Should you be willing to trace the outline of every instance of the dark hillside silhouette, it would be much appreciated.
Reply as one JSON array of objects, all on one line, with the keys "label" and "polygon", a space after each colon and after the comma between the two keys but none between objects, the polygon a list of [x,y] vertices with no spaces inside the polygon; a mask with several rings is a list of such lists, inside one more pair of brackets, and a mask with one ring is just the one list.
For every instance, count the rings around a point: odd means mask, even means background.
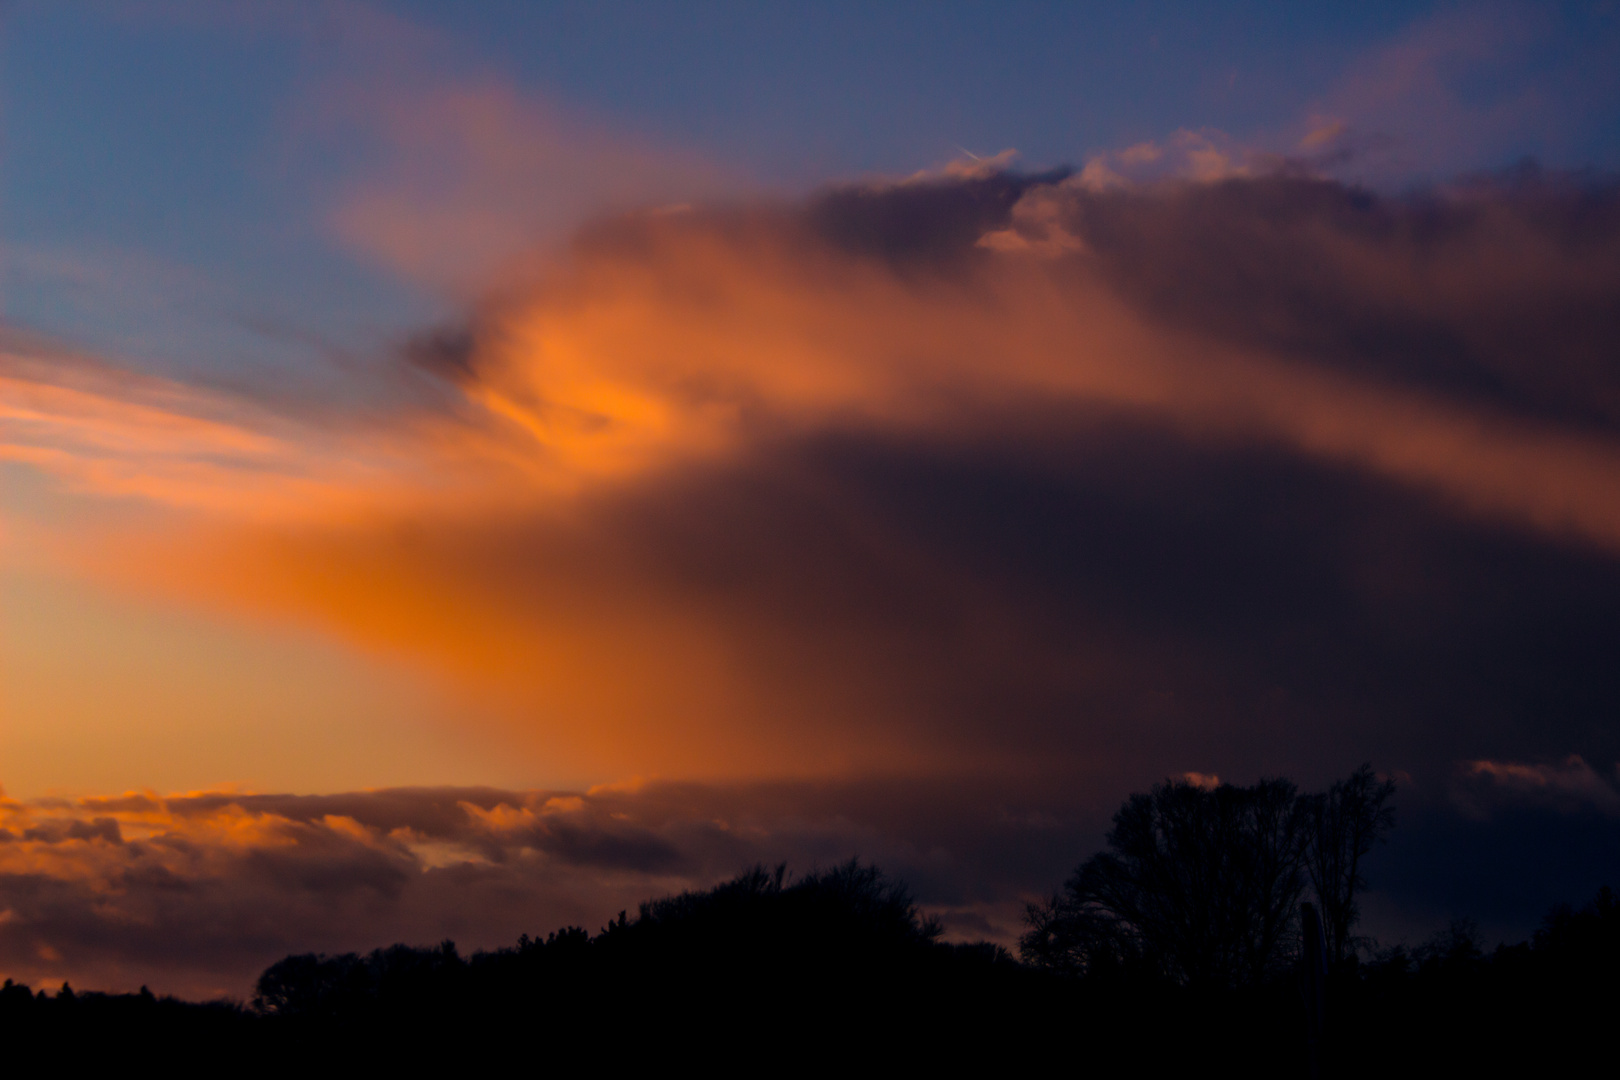
[{"label": "dark hillside silhouette", "polygon": [[1620,907],[1608,886],[1579,911],[1564,905],[1551,911],[1531,941],[1486,951],[1471,924],[1462,919],[1420,947],[1387,949],[1363,964],[1353,960],[1330,978],[1326,1059],[1342,1077],[1385,1070],[1387,1061],[1400,1060],[1409,1075],[1596,1075],[1608,1067],[1592,1065],[1606,1054],[1620,996],[1614,973],[1620,969]]},{"label": "dark hillside silhouette", "polygon": [[542,1015],[581,1037],[614,1039],[621,1055],[696,1051],[716,1042],[769,1054],[823,1031],[899,1051],[898,1033],[910,1058],[933,1053],[927,1041],[950,1031],[951,1053],[973,1057],[994,1053],[1002,1027],[985,1022],[1021,1000],[1032,1007],[1047,978],[1020,965],[995,945],[941,945],[938,925],[922,917],[904,886],[873,867],[853,861],[790,880],[785,867],[753,869],[719,886],[643,903],[635,919],[623,912],[594,936],[575,926],[504,949],[462,957],[449,942],[428,950],[396,946],[363,955],[290,956],[267,969],[258,982],[255,1010],[300,1043],[324,1043],[363,1031],[384,1040],[441,1028],[490,1033],[524,1029]]},{"label": "dark hillside silhouette", "polygon": [[272,1037],[260,1018],[238,1004],[229,1002],[192,1003],[151,994],[144,986],[139,993],[123,994],[77,991],[65,983],[52,995],[6,979],[0,989],[0,1038],[4,1038],[10,1063],[21,1065],[30,1049],[37,1061],[49,1061],[41,1070],[68,1073],[93,1065],[151,1062],[155,1065],[187,1064],[217,1068],[220,1062],[263,1053]]}]

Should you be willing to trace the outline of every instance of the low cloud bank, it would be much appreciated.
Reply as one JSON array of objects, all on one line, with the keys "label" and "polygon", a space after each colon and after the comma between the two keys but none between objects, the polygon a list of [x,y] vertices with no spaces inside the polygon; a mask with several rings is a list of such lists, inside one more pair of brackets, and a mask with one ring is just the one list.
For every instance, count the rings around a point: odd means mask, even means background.
[{"label": "low cloud bank", "polygon": [[[594,930],[642,900],[714,884],[752,865],[786,862],[799,873],[858,855],[908,882],[926,912],[942,919],[949,938],[1017,944],[1025,902],[1047,897],[1083,858],[1100,849],[1120,781],[1104,778],[1072,783],[957,778],[829,783],[633,784],[572,792],[450,788],[395,789],[313,796],[208,792],[160,796],[148,792],[72,800],[0,801],[0,975],[35,985],[154,990],[194,997],[245,996],[260,970],[288,953],[361,951],[391,943],[434,944],[449,937],[465,950],[496,947],[572,924]],[[1390,844],[1367,862],[1375,892],[1363,930],[1385,940],[1422,939],[1457,913],[1477,917],[1488,934],[1524,937],[1550,905],[1595,891],[1618,837],[1609,818],[1589,814],[1572,829],[1569,812],[1501,802],[1484,815],[1449,802],[1442,787],[1405,777],[1397,793],[1398,823]]]},{"label": "low cloud bank", "polygon": [[1054,851],[1070,852],[1090,842],[1094,816],[1026,794],[1019,799],[970,781],[962,784],[768,785],[726,788],[646,784],[581,792],[500,791],[491,789],[402,789],[323,796],[279,796],[219,792],[0,803],[0,974],[38,986],[69,980],[82,987],[124,989],[142,985],[191,996],[244,995],[259,971],[288,952],[365,949],[399,940],[427,944],[451,937],[464,948],[493,947],[576,923],[592,930],[643,899],[715,883],[748,866],[785,860],[800,872],[859,854],[905,877],[956,936],[1015,941],[1022,898],[1044,887]]}]

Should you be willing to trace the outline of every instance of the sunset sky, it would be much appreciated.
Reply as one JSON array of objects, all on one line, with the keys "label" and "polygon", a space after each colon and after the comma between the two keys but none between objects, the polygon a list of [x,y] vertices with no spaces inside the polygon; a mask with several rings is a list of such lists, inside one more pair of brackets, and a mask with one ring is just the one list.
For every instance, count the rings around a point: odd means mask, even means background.
[{"label": "sunset sky", "polygon": [[281,955],[453,938],[470,950],[579,922],[592,930],[635,901],[783,860],[802,870],[858,854],[903,877],[954,938],[1016,942],[1022,912],[1096,848],[1124,795],[1190,772],[1240,783],[1280,774],[1316,788],[1368,761],[1399,784],[1396,837],[1372,861],[1364,930],[1391,944],[1471,916],[1490,939],[1524,937],[1550,903],[1583,899],[1620,868],[1620,6],[1571,4],[202,4],[126,2],[0,7],[0,976],[42,983],[239,997]]}]

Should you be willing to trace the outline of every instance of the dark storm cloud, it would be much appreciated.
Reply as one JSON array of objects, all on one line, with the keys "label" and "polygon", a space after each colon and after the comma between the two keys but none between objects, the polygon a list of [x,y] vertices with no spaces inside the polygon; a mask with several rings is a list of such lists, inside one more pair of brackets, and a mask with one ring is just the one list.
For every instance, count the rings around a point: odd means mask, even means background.
[{"label": "dark storm cloud", "polygon": [[513,694],[542,754],[602,774],[708,779],[570,794],[431,789],[314,797],[230,795],[106,800],[8,822],[5,946],[22,972],[70,962],[117,975],[157,956],[88,898],[126,888],[125,925],[173,927],[184,971],[247,974],[283,951],[453,937],[488,945],[562,921],[593,922],[653,891],[711,882],[754,861],[879,858],[964,931],[1016,934],[1018,903],[1054,886],[1097,843],[1121,797],[1189,770],[1238,782],[1285,773],[1314,788],[1366,761],[1401,778],[1401,826],[1371,868],[1388,934],[1472,910],[1522,934],[1546,905],[1596,887],[1614,867],[1613,769],[1620,751],[1620,191],[1611,180],[1524,174],[1390,198],[1295,174],[1122,188],[988,173],[828,191],[802,204],[631,215],[582,236],[563,267],[518,283],[471,318],[471,336],[421,344],[515,467],[476,512],[434,500],[244,537],[182,565],[224,604],[294,616]]},{"label": "dark storm cloud", "polygon": [[897,266],[939,270],[974,252],[981,236],[1006,227],[1015,204],[1029,191],[1058,184],[1071,174],[1065,168],[1035,175],[978,169],[943,178],[918,179],[906,184],[834,187],[812,196],[802,213],[811,231],[851,254],[881,258]]},{"label": "dark storm cloud", "polygon": [[1465,181],[1446,189],[1393,198],[1314,179],[1278,177],[1140,191],[1095,193],[1072,202],[1071,227],[1085,240],[1113,283],[1156,320],[1213,339],[1276,350],[1300,362],[1369,374],[1513,412],[1615,434],[1620,428],[1620,374],[1613,357],[1620,331],[1620,189],[1612,176],[1547,174],[1529,165],[1515,172]]}]

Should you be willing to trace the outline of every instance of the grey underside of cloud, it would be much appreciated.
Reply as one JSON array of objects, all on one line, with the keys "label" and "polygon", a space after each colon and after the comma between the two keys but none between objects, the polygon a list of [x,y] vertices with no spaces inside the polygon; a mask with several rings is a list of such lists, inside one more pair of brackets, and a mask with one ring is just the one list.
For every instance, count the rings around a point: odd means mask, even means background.
[{"label": "grey underside of cloud", "polygon": [[1483,177],[1446,190],[1393,199],[1329,183],[1278,177],[1186,188],[1169,197],[1145,198],[1128,193],[1097,196],[1078,204],[1079,230],[1110,268],[1110,277],[1159,320],[1189,327],[1213,338],[1278,349],[1305,363],[1375,376],[1531,417],[1614,434],[1620,427],[1620,375],[1613,358],[1620,321],[1614,301],[1620,284],[1620,193],[1612,179],[1544,175],[1531,168],[1517,176]]}]

